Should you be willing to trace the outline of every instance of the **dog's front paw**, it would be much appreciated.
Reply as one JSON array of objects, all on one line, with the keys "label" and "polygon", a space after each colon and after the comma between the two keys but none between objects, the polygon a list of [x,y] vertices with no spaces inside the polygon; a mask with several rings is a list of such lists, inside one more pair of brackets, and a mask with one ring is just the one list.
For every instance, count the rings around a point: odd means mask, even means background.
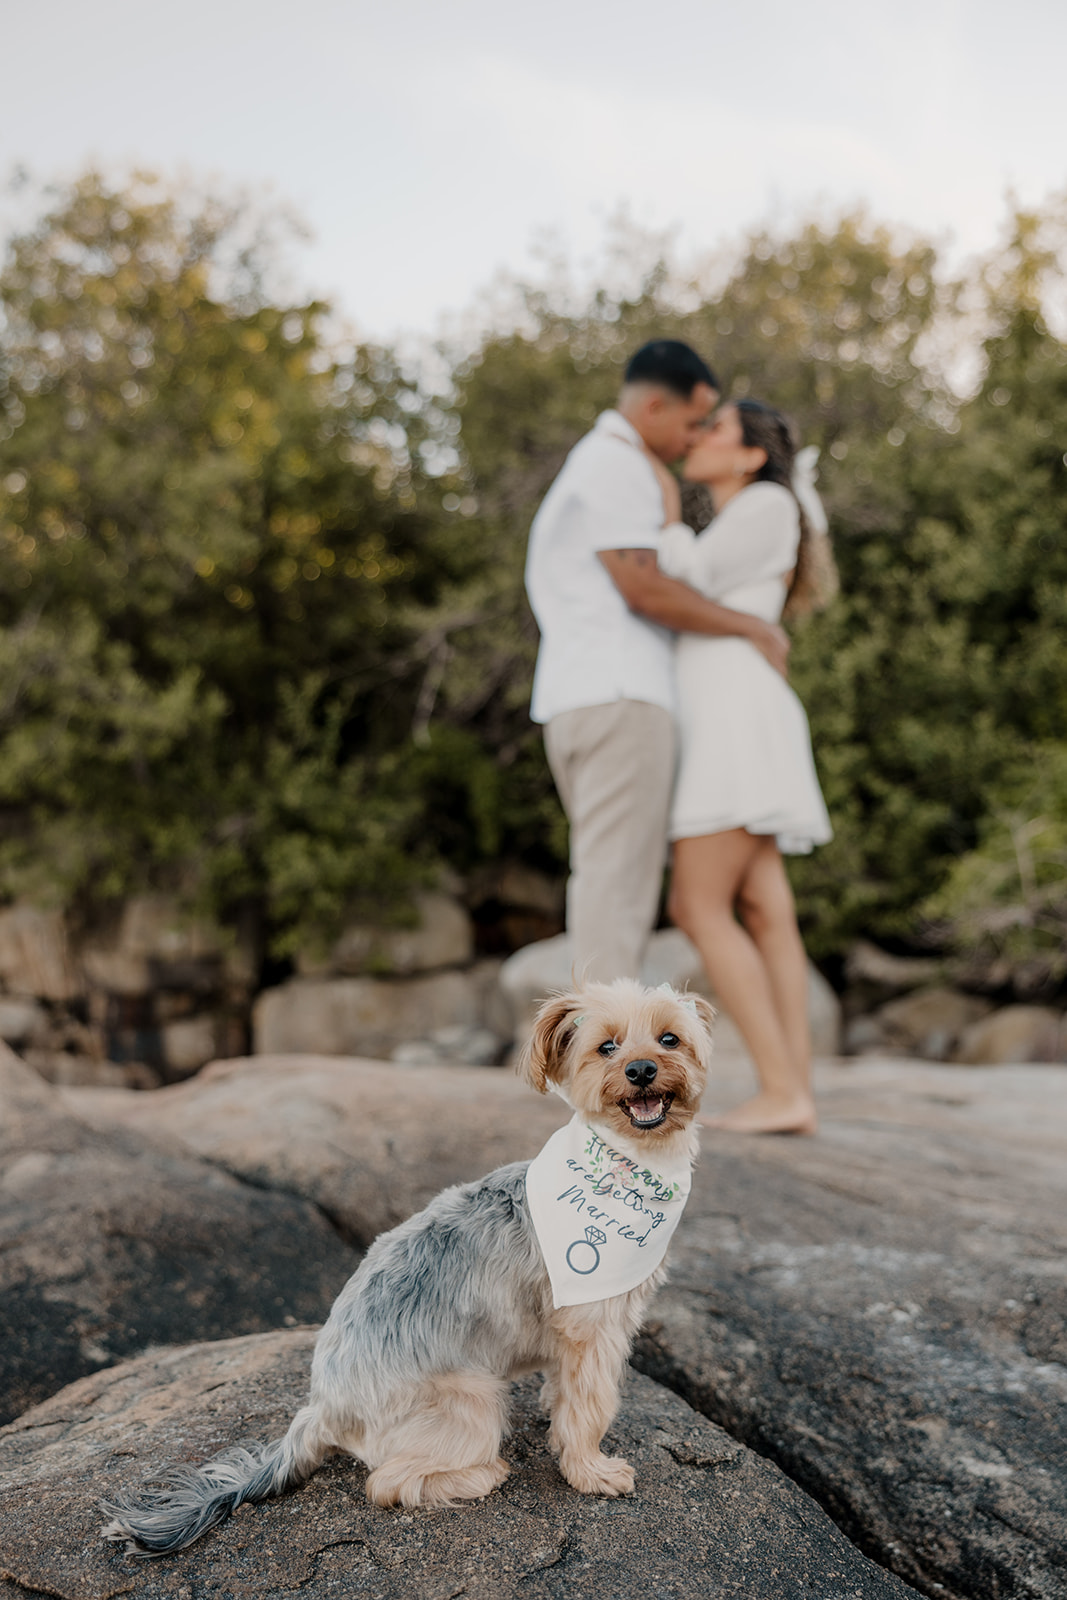
[{"label": "dog's front paw", "polygon": [[634,1470],[625,1459],[598,1454],[592,1457],[576,1459],[563,1456],[560,1463],[562,1474],[577,1491],[587,1494],[614,1497],[632,1492],[634,1487]]}]

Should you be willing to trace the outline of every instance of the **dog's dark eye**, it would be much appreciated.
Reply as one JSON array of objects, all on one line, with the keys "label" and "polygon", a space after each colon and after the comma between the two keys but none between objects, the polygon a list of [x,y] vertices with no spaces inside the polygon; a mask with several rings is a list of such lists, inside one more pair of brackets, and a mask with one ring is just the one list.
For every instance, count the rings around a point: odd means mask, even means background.
[{"label": "dog's dark eye", "polygon": [[666,1032],[659,1037],[659,1043],[665,1047],[672,1049],[678,1046],[680,1042],[679,1038],[671,1032]]},{"label": "dog's dark eye", "polygon": [[614,1054],[619,1048],[617,1043],[613,1040],[607,1040],[598,1047],[598,1053],[607,1056]]}]

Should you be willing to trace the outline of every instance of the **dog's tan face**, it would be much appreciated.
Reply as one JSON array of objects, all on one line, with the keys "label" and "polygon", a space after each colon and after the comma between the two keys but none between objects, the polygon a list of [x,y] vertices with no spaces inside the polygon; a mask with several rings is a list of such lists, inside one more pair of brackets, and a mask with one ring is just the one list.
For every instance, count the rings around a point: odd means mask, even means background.
[{"label": "dog's tan face", "polygon": [[698,1107],[710,1064],[713,1009],[702,997],[681,998],[625,979],[612,984],[589,984],[584,990],[550,997],[539,1010],[531,1039],[519,1061],[519,1070],[540,1093],[555,1083],[575,1109],[610,1125],[621,1136],[659,1144],[687,1130]]}]

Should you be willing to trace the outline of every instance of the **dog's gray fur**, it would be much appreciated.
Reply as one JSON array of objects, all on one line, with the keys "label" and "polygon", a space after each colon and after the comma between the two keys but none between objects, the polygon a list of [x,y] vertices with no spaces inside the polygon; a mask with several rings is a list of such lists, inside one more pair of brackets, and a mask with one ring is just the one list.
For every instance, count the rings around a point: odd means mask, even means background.
[{"label": "dog's gray fur", "polygon": [[425,1210],[378,1239],[339,1296],[317,1342],[312,1366],[310,1404],[298,1413],[286,1435],[273,1443],[229,1450],[197,1470],[175,1473],[164,1489],[118,1496],[102,1508],[113,1520],[105,1531],[107,1539],[136,1541],[140,1554],[163,1554],[187,1546],[245,1502],[262,1500],[304,1480],[329,1452],[360,1431],[363,1417],[390,1415],[409,1404],[414,1384],[457,1369],[497,1376],[542,1369],[552,1356],[546,1328],[546,1306],[551,1309],[551,1288],[529,1214],[525,1191],[526,1161],[499,1168],[481,1180],[441,1192]]},{"label": "dog's gray fur", "polygon": [[[664,1276],[663,1264],[634,1290],[595,1302],[556,1308],[524,1190],[528,1162],[518,1162],[438,1195],[425,1210],[378,1239],[339,1296],[315,1345],[309,1400],[281,1440],[227,1451],[197,1470],[175,1474],[160,1489],[118,1497],[103,1508],[110,1519],[103,1536],[132,1544],[137,1554],[163,1554],[186,1546],[244,1502],[260,1500],[301,1482],[333,1451],[346,1451],[371,1467],[365,1491],[376,1504],[432,1505],[486,1495],[509,1473],[498,1451],[506,1421],[508,1380],[535,1370],[545,1374],[544,1401],[551,1415],[550,1441],[566,1479],[582,1493],[618,1495],[633,1489],[632,1467],[599,1451],[614,1412],[629,1351],[648,1299]],[[540,1010],[520,1068],[541,1093],[549,1083],[623,1149],[695,1154],[692,1121],[710,1058],[710,1006],[622,980],[547,999]],[[665,1097],[654,1136],[635,1132],[625,1106],[636,1092],[623,1070],[628,1058],[656,1059]],[[617,1042],[607,1058],[597,1048],[606,1037]]]}]

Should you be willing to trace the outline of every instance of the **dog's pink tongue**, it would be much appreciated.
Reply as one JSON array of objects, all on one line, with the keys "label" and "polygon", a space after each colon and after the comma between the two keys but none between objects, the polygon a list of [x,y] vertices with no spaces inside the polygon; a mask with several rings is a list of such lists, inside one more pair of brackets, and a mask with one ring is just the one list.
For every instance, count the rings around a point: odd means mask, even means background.
[{"label": "dog's pink tongue", "polygon": [[662,1108],[662,1099],[658,1096],[652,1096],[641,1099],[637,1099],[631,1102],[631,1108],[639,1120],[653,1120],[661,1114]]}]

